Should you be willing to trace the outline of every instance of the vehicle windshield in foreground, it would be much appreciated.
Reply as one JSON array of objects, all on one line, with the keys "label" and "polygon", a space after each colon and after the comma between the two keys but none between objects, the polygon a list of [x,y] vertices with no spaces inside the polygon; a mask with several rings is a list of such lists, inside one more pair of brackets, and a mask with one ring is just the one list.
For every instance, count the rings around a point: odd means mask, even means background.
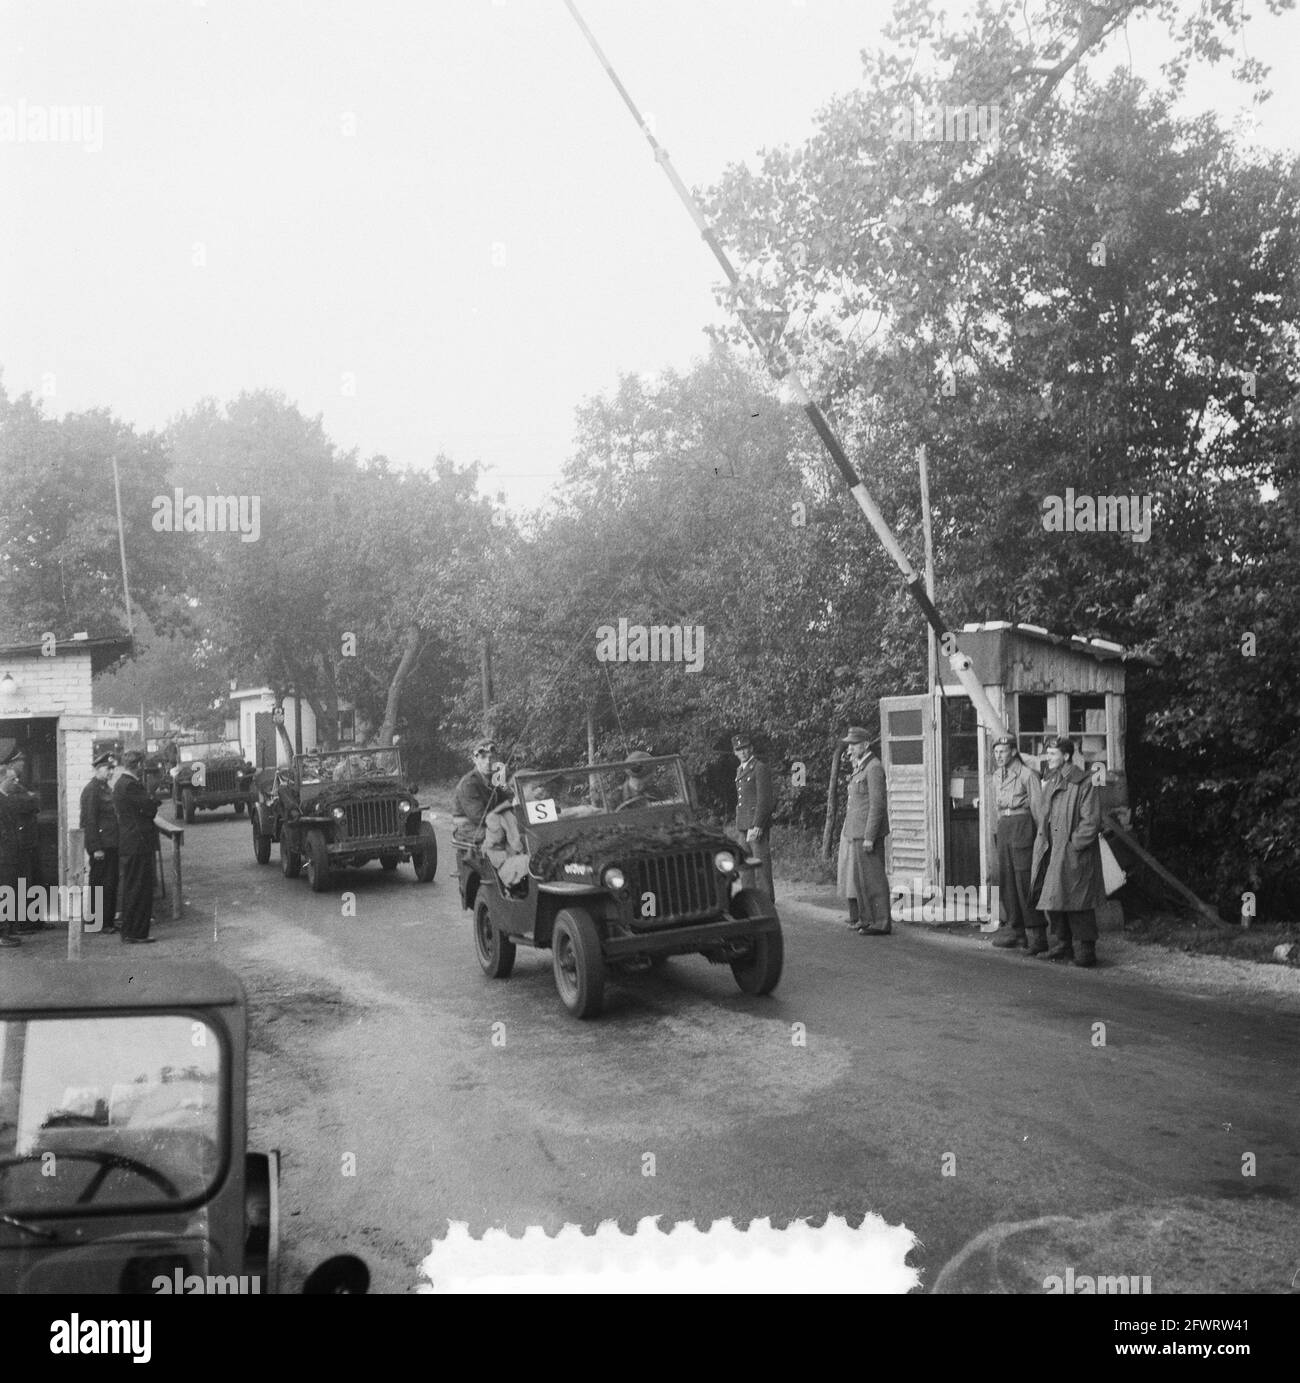
[{"label": "vehicle windshield in foreground", "polygon": [[395,748],[379,748],[365,751],[325,751],[301,755],[297,760],[301,783],[305,784],[343,782],[353,779],[380,777],[401,778],[401,764],[400,751]]},{"label": "vehicle windshield in foreground", "polygon": [[179,1014],[35,1019],[0,1022],[0,1215],[47,1214],[73,1208],[92,1215],[113,1208],[167,1208],[211,1194],[224,1161],[225,1130],[222,1117],[222,1048],[217,1033],[201,1020]]},{"label": "vehicle windshield in foreground", "polygon": [[666,806],[682,806],[688,803],[687,787],[680,759],[673,757],[625,762],[615,766],[608,765],[533,773],[521,771],[517,778],[530,822],[538,823],[568,817],[605,814],[625,810]]},{"label": "vehicle windshield in foreground", "polygon": [[215,741],[179,746],[179,761],[183,763],[213,758],[228,757],[243,757],[241,746],[236,741]]}]

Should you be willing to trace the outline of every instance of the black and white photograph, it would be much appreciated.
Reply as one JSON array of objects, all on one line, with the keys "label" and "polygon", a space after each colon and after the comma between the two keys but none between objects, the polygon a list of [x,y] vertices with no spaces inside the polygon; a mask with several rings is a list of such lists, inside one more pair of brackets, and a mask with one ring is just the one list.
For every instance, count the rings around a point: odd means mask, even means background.
[{"label": "black and white photograph", "polygon": [[[1052,1333],[1090,1360],[1269,1354],[1279,1298],[1300,1294],[1300,27],[1288,0],[3,0],[0,25],[0,1294],[65,1299],[25,1322],[37,1355],[119,1355],[174,1368],[192,1344],[164,1295],[906,1295],[968,1298],[916,1310],[956,1362],[979,1330],[1028,1361]],[[1027,1329],[1020,1297],[1077,1297]]]}]

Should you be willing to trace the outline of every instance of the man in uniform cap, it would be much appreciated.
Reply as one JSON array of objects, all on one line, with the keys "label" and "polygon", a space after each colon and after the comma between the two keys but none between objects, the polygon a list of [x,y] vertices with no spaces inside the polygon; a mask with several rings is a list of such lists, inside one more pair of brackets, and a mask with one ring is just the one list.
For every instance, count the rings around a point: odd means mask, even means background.
[{"label": "man in uniform cap", "polygon": [[889,887],[885,866],[885,838],[889,833],[885,772],[882,763],[873,751],[874,739],[864,727],[853,726],[841,743],[847,745],[852,771],[847,787],[846,813],[840,840],[837,874],[837,892],[849,900],[849,923],[862,935],[888,935],[892,932]]},{"label": "man in uniform cap", "polygon": [[992,945],[1001,948],[1025,948],[1032,956],[1046,951],[1045,921],[1030,900],[1031,863],[1035,832],[1042,809],[1042,795],[1038,776],[1021,758],[1013,738],[1008,735],[995,740],[993,749],[996,766],[993,776],[993,794],[996,812],[995,843],[998,872],[998,898],[1005,915],[1005,923],[993,938]]},{"label": "man in uniform cap", "polygon": [[[13,748],[0,772],[0,792],[5,796],[17,834],[16,858],[17,862],[17,886],[24,890],[43,883],[38,846],[38,824],[39,798],[24,785],[26,758],[22,748]],[[20,929],[32,932],[55,929],[55,923],[42,920],[41,913],[34,918],[29,914],[25,926]]]},{"label": "man in uniform cap", "polygon": [[113,788],[114,806],[118,821],[121,871],[121,941],[128,944],[150,944],[154,939],[149,934],[152,918],[154,884],[153,861],[158,832],[153,820],[160,804],[148,795],[140,779],[144,754],[133,750],[125,755],[121,772]]},{"label": "man in uniform cap", "polygon": [[455,823],[455,835],[464,840],[483,841],[487,815],[503,802],[509,800],[509,794],[503,783],[503,765],[493,765],[494,743],[485,740],[478,743],[473,750],[473,767],[458,782],[455,792],[453,816],[460,819]]},{"label": "man in uniform cap", "polygon": [[112,754],[104,753],[93,759],[94,775],[82,790],[80,801],[80,823],[84,840],[84,847],[89,858],[89,884],[92,898],[100,909],[97,918],[104,933],[117,932],[114,920],[116,914],[119,870],[118,825],[109,775],[114,762]]},{"label": "man in uniform cap", "polygon": [[627,757],[630,766],[626,771],[625,780],[618,792],[618,804],[638,801],[649,803],[659,801],[659,794],[651,788],[651,771],[642,766],[653,758],[648,752],[639,749],[631,752]]},{"label": "man in uniform cap", "polygon": [[760,883],[766,890],[768,897],[775,901],[770,848],[770,827],[772,811],[772,789],[770,769],[766,763],[755,756],[752,738],[746,734],[738,734],[733,739],[733,750],[739,761],[736,777],[737,797],[736,832],[751,856],[758,858],[761,862],[757,870]]}]

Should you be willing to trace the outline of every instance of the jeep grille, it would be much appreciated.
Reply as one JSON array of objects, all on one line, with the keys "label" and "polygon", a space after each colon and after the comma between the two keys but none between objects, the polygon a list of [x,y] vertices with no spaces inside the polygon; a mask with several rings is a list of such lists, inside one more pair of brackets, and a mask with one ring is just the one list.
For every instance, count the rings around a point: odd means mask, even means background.
[{"label": "jeep grille", "polygon": [[647,893],[654,894],[656,917],[639,919],[643,923],[679,922],[707,916],[723,906],[720,876],[713,863],[713,852],[695,851],[676,855],[662,856],[635,862],[629,872],[633,885],[635,904]]},{"label": "jeep grille", "polygon": [[398,812],[398,798],[378,798],[345,803],[345,832],[350,839],[398,835],[404,830],[404,818]]},{"label": "jeep grille", "polygon": [[226,793],[238,791],[238,776],[237,771],[234,767],[210,769],[207,771],[205,784],[199,791],[204,791]]}]

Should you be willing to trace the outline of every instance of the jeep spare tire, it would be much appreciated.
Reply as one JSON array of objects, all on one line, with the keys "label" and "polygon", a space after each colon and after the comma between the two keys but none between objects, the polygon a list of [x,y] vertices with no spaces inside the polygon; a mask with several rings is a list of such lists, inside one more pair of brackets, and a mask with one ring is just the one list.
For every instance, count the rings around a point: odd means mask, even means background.
[{"label": "jeep spare tire", "polygon": [[590,915],[582,909],[562,909],[555,918],[552,938],[553,968],[557,991],[568,1012],[581,1020],[598,1016],[603,1008],[606,969],[598,930]]}]

